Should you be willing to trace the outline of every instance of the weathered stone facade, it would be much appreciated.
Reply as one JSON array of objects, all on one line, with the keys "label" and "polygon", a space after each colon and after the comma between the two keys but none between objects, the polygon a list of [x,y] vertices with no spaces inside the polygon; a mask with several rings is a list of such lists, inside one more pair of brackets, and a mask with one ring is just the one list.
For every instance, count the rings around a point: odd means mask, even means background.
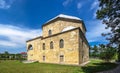
[{"label": "weathered stone facade", "polygon": [[[36,60],[40,62],[51,63],[63,64],[80,65],[80,64],[89,60],[89,46],[87,41],[85,37],[85,35],[86,29],[82,20],[71,19],[69,18],[59,17],[59,16],[57,17],[52,20],[51,20],[43,25],[42,28],[43,31],[42,36],[32,39],[27,41],[27,48],[28,60]],[[61,38],[64,42],[63,43],[64,46],[61,49],[60,44],[60,42]],[[75,27],[71,29],[66,31],[63,31],[63,30],[68,27]],[[51,46],[50,42],[52,42],[52,49],[49,47]],[[50,29],[50,33],[49,31]],[[43,44],[44,42],[44,46]]]}]

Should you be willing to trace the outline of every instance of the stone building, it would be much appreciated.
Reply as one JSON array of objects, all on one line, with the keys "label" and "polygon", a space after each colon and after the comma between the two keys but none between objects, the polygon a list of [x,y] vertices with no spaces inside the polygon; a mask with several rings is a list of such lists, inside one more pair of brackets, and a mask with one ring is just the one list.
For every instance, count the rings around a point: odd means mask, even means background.
[{"label": "stone building", "polygon": [[81,19],[77,17],[71,16],[61,14],[46,22],[46,23],[42,25],[42,36],[37,37],[27,41],[27,48],[28,60],[33,60],[41,62],[48,63],[64,64],[75,65],[79,65],[83,63],[88,61],[89,59],[89,45],[87,40],[85,36],[86,33],[86,29],[84,23]]}]

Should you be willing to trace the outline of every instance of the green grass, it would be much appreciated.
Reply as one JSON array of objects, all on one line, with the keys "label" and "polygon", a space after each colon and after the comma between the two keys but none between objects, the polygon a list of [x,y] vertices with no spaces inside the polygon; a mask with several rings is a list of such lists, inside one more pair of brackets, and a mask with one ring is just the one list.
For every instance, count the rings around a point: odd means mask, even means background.
[{"label": "green grass", "polygon": [[53,64],[37,63],[25,64],[18,61],[0,61],[0,73],[93,73],[97,72],[111,69],[116,67],[117,65],[113,63],[103,63],[103,61],[101,60],[91,60],[91,62],[85,66],[84,67],[76,66],[61,65]]},{"label": "green grass", "polygon": [[108,70],[113,69],[118,66],[116,65],[118,64],[112,63],[107,63],[101,60],[91,60],[91,62],[85,66],[83,67],[82,68],[83,72],[88,73],[93,73],[97,72],[104,71]]}]

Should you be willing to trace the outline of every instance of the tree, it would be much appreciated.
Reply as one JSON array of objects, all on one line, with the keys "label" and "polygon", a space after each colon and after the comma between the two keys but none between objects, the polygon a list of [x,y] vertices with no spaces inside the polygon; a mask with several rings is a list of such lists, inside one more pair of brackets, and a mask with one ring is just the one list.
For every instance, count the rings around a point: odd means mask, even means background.
[{"label": "tree", "polygon": [[96,15],[97,13],[97,19],[99,19],[103,21],[104,22],[102,23],[107,25],[106,29],[111,28],[111,32],[107,33],[105,33],[102,35],[107,37],[105,38],[110,41],[109,42],[108,46],[115,45],[116,45],[116,46],[118,49],[118,60],[120,63],[120,0],[99,0],[100,4],[99,2],[99,7],[101,8],[98,9]]},{"label": "tree", "polygon": [[98,47],[95,45],[93,49],[94,50],[93,53],[95,56],[96,57],[98,57]]},{"label": "tree", "polygon": [[9,55],[8,51],[5,51],[4,54],[6,59],[9,59]]},{"label": "tree", "polygon": [[97,58],[99,54],[98,51],[99,50],[97,46],[96,45],[93,47],[91,47],[90,52],[91,52],[90,55],[95,58]]},{"label": "tree", "polygon": [[92,47],[90,46],[89,52],[89,56],[92,57]]},{"label": "tree", "polygon": [[99,44],[99,53],[103,52],[105,47],[107,47],[103,44]]},{"label": "tree", "polygon": [[100,54],[99,58],[104,60],[108,62],[112,59],[114,58],[112,57],[114,57],[116,53],[116,49],[113,47],[106,47],[108,46],[104,47],[102,46],[104,45],[100,45],[100,48],[102,48],[101,52],[100,50]]}]

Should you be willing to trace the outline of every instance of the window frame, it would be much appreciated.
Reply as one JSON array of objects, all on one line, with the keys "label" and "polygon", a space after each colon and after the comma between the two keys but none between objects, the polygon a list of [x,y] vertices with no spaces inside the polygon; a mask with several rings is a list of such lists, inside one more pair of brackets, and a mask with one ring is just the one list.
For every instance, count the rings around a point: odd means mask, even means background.
[{"label": "window frame", "polygon": [[43,44],[42,47],[43,45],[43,50],[45,50],[45,43],[43,43]]},{"label": "window frame", "polygon": [[49,36],[52,35],[52,30],[49,30],[48,33]]},{"label": "window frame", "polygon": [[45,55],[44,57],[43,55],[43,61],[47,60],[46,59]]},{"label": "window frame", "polygon": [[[33,49],[33,46],[31,44],[28,46],[28,50],[34,50]],[[32,48],[32,49],[31,49],[31,48]]]},{"label": "window frame", "polygon": [[50,43],[50,49],[53,49],[54,48],[54,44],[52,40]]},{"label": "window frame", "polygon": [[64,40],[62,39],[60,39],[59,43],[59,47],[62,48],[64,48]]},{"label": "window frame", "polygon": [[64,55],[60,55],[59,57],[60,63],[64,62]]}]

